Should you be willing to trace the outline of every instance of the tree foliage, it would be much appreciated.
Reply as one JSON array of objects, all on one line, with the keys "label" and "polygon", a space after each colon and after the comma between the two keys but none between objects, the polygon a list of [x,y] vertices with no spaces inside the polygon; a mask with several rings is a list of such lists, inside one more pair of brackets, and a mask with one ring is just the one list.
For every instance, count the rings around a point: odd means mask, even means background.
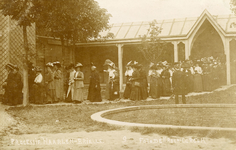
[{"label": "tree foliage", "polygon": [[147,61],[151,62],[156,63],[160,60],[160,56],[161,57],[166,46],[166,43],[162,41],[161,40],[158,36],[161,32],[162,29],[157,26],[157,23],[155,19],[154,21],[150,22],[149,25],[148,33],[140,37],[142,41],[141,40],[141,45],[140,49]]},{"label": "tree foliage", "polygon": [[231,10],[235,15],[236,13],[236,0],[230,0],[230,6]]},{"label": "tree foliage", "polygon": [[38,29],[45,31],[38,34],[40,34],[54,37],[58,37],[64,40],[71,40],[77,42],[84,42],[88,40],[93,37],[97,37],[99,32],[103,30],[108,28],[108,23],[110,16],[107,12],[107,10],[100,7],[96,1],[92,0],[56,0],[58,1],[52,0],[35,0],[35,5],[38,6],[35,12],[39,12],[41,14],[37,20]]}]

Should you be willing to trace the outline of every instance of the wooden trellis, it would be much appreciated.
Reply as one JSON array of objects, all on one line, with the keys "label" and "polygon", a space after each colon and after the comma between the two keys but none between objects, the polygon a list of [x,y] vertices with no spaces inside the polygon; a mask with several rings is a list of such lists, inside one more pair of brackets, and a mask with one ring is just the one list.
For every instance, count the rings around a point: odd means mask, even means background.
[{"label": "wooden trellis", "polygon": [[[2,85],[4,82],[7,76],[7,72],[5,68],[5,64],[11,63],[18,66],[21,73],[22,74],[23,67],[23,63],[25,56],[24,49],[23,32],[22,27],[18,26],[16,21],[12,20],[8,17],[6,17],[1,14],[0,15],[0,65],[0,94],[4,93],[3,92]],[[31,25],[33,26],[27,28],[28,41],[29,45],[29,53],[28,58],[29,56],[29,61],[35,62],[36,50],[36,44],[35,25]]]}]

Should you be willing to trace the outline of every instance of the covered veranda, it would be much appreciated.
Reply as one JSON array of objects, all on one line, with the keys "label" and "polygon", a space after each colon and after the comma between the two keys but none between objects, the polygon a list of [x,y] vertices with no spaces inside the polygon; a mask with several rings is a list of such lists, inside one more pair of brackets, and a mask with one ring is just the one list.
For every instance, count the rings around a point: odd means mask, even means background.
[{"label": "covered veranda", "polygon": [[[205,9],[199,17],[165,20],[157,20],[158,26],[163,29],[159,37],[164,41],[169,42],[167,49],[166,49],[168,57],[163,57],[163,60],[166,60],[171,63],[195,58],[198,59],[202,57],[207,57],[211,56],[218,57],[224,61],[226,65],[227,85],[236,83],[236,20],[236,16],[232,15],[220,16],[213,16]],[[149,27],[149,22],[135,22],[131,23],[112,24],[110,29],[101,33],[101,36],[105,36],[111,33],[115,36],[111,39],[108,39],[104,41],[93,41],[86,43],[77,43],[75,52],[69,54],[74,55],[74,62],[81,62],[84,66],[83,70],[85,75],[85,83],[89,83],[90,65],[91,61],[96,64],[102,80],[102,83],[105,83],[107,78],[105,73],[103,72],[104,68],[103,65],[106,59],[110,59],[119,67],[120,81],[120,91],[122,92],[124,89],[125,78],[124,77],[125,65],[131,60],[137,60],[145,66],[149,66],[149,62],[147,61],[139,50],[139,46],[141,43],[140,35],[146,34]],[[60,42],[51,39],[46,42],[50,45],[60,45]]]}]

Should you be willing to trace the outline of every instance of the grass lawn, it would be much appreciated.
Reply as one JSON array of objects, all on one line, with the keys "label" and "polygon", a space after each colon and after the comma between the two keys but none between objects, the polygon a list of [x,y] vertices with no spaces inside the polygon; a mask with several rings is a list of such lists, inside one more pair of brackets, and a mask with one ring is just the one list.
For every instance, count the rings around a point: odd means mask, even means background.
[{"label": "grass lawn", "polygon": [[191,126],[216,127],[223,127],[236,128],[236,109],[234,108],[170,108],[166,109],[145,109],[123,112],[115,114],[111,114],[104,116],[104,117],[108,119],[126,122],[138,123],[151,124],[165,124],[170,125]]},{"label": "grass lawn", "polygon": [[[104,104],[94,104],[82,105],[60,106],[49,106],[45,105],[45,107],[34,107],[30,106],[26,107],[10,108],[7,112],[12,116],[18,121],[17,127],[10,127],[9,131],[14,134],[20,134],[43,133],[62,133],[67,132],[88,131],[86,132],[95,131],[103,131],[118,130],[122,130],[122,128],[108,125],[107,124],[95,122],[90,119],[90,116],[94,113],[104,110],[117,108],[129,106],[148,105],[174,104],[174,98],[169,100],[142,101],[126,102],[127,103]],[[221,91],[208,94],[190,97],[187,98],[187,103],[190,104],[197,103],[195,104],[204,103],[221,103],[236,104],[236,85],[224,91]],[[159,133],[167,135],[193,135],[193,134],[205,136],[210,134],[209,133],[189,130],[188,131],[182,130],[177,130],[165,129],[167,130],[160,129],[142,128],[144,129],[136,128],[132,128],[132,131],[139,132],[144,134],[149,133]],[[222,132],[211,132],[210,136],[217,137],[222,136]],[[236,133],[229,133],[230,136],[236,137]],[[195,110],[194,115],[196,116],[199,111]],[[177,117],[181,117],[181,110],[177,116]],[[162,114],[159,116],[160,120],[165,119],[160,117],[164,115]],[[216,111],[212,110],[208,113]],[[165,113],[166,110],[161,113]],[[228,112],[232,110],[227,110]],[[175,119],[178,120],[178,118]],[[197,121],[194,122],[197,123]]]}]

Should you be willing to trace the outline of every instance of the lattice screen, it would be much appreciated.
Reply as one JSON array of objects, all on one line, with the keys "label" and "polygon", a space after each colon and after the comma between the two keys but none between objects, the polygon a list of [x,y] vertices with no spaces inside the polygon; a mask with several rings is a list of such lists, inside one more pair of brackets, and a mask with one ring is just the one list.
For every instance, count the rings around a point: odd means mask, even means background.
[{"label": "lattice screen", "polygon": [[9,31],[8,33],[9,29],[9,22],[8,18],[3,16],[3,15],[0,14],[0,87],[1,85],[0,89],[0,91],[1,89],[0,94],[3,92],[1,86],[2,88],[2,85],[5,80],[7,75],[7,70],[6,72],[5,66],[9,61]]},{"label": "lattice screen", "polygon": [[[0,94],[2,94],[2,85],[5,80],[7,76],[7,72],[5,69],[5,65],[10,62],[13,64],[18,66],[20,70],[20,71],[22,75],[23,66],[23,62],[25,54],[24,53],[23,32],[22,27],[17,26],[17,23],[14,21],[9,19],[9,17],[4,17],[4,16],[0,14],[0,32],[2,36],[0,36],[0,65],[0,88],[1,92]],[[29,59],[30,61],[35,62],[36,51],[35,34],[35,27],[33,24],[32,26],[27,28],[28,34],[27,32],[28,37],[29,49]]]}]

